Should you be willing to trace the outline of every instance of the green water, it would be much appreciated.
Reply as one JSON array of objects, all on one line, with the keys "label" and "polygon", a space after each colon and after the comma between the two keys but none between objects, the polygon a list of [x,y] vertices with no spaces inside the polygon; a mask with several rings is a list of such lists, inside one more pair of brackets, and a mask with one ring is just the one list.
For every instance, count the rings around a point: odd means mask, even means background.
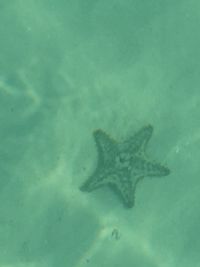
[{"label": "green water", "polygon": [[[200,267],[199,195],[200,191],[199,168],[199,158],[200,130],[199,126],[200,46],[200,2],[196,0],[131,0],[102,1],[90,0],[40,0],[0,0],[0,141],[0,267],[119,267],[123,266],[130,267]],[[154,125],[154,132],[147,150],[154,159],[171,168],[171,175],[161,178],[146,178],[138,185],[135,197],[135,207],[126,210],[117,195],[106,187],[87,194],[78,189],[95,168],[97,153],[92,133],[96,129],[101,128],[118,140],[122,140],[148,123]]]}]

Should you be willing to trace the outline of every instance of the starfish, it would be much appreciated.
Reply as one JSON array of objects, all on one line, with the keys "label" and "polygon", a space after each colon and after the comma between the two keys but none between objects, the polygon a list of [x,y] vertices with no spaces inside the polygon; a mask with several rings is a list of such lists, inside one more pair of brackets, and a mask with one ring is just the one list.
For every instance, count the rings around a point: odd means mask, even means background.
[{"label": "starfish", "polygon": [[134,199],[135,191],[139,181],[140,181],[145,177],[157,176],[158,177],[169,175],[170,170],[166,167],[149,159],[145,153],[147,145],[152,135],[153,128],[150,124],[141,129],[128,139],[122,142],[118,142],[113,139],[103,131],[100,129],[94,131],[94,137],[97,146],[98,154],[97,166],[94,172],[79,189],[82,191],[90,192],[104,185],[110,185],[120,195],[126,207],[130,208],[134,206]]}]

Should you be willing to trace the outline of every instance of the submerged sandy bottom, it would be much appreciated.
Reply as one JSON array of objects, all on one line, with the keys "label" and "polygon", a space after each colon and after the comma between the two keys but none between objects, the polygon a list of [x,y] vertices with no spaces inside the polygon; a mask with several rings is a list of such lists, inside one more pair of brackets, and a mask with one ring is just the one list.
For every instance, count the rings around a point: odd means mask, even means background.
[{"label": "submerged sandy bottom", "polygon": [[[0,15],[1,25],[0,94],[1,143],[0,154],[0,215],[0,267],[38,267],[42,266],[71,267],[97,266],[178,267],[199,266],[199,200],[199,144],[200,140],[198,99],[199,95],[199,79],[198,68],[200,56],[198,50],[199,17],[196,11],[200,4],[194,0],[192,5],[184,1],[175,4],[170,1],[164,6],[163,1],[158,1],[150,5],[148,1],[133,1],[133,3],[116,1],[108,3],[104,1],[83,2],[47,1],[38,2],[17,0],[10,3],[1,4]],[[125,209],[118,196],[108,188],[104,187],[89,194],[81,192],[79,188],[96,167],[97,153],[92,133],[96,129],[103,129],[118,140],[122,140],[143,126],[151,123],[154,127],[154,133],[147,150],[156,160],[171,168],[171,175],[161,178],[145,178],[137,188],[135,206],[131,209]]]}]

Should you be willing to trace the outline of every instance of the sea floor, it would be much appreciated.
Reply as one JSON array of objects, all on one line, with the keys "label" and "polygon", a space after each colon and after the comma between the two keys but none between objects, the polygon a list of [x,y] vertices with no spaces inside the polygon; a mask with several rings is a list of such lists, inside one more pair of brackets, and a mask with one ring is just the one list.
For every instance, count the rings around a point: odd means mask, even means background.
[{"label": "sea floor", "polygon": [[[1,124],[0,137],[0,267],[89,267],[132,267],[200,267],[199,194],[200,190],[199,169],[200,144],[199,111],[199,64],[200,60],[199,43],[200,5],[199,1],[129,1],[57,1],[12,0],[0,3],[0,120]],[[135,194],[135,206],[130,209],[125,208],[117,194],[105,186],[89,193],[83,192],[79,189],[81,185],[94,171],[98,158],[93,132],[97,129],[102,129],[118,141],[124,140],[145,125],[153,124],[154,132],[146,150],[154,159],[170,169],[171,173],[165,177],[147,177],[138,184]]]}]

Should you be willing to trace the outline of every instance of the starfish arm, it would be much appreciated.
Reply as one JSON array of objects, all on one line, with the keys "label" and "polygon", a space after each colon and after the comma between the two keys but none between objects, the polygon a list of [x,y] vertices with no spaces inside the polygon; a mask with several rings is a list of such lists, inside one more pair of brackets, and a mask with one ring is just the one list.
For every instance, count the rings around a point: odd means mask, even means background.
[{"label": "starfish arm", "polygon": [[115,181],[116,177],[116,175],[114,174],[110,174],[102,169],[99,170],[98,167],[95,172],[84,182],[80,188],[81,191],[90,192],[102,186],[111,184]]},{"label": "starfish arm", "polygon": [[136,189],[138,182],[144,177],[137,176],[139,177],[134,177],[135,182],[134,182],[129,179],[122,179],[126,177],[123,177],[118,185],[118,183],[111,183],[111,186],[116,192],[122,200],[124,204],[124,206],[128,208],[132,208],[134,206],[135,194]]},{"label": "starfish arm", "polygon": [[151,125],[147,125],[142,128],[125,142],[122,143],[125,149],[128,149],[130,153],[136,153],[140,151],[141,152],[145,151],[147,145],[151,137],[153,132],[153,128]]},{"label": "starfish arm", "polygon": [[159,163],[152,162],[148,162],[147,167],[147,176],[152,176],[159,177],[166,176],[170,174],[170,170],[166,167],[162,165]]},{"label": "starfish arm", "polygon": [[96,178],[98,177],[93,175],[90,177],[81,185],[80,190],[84,192],[90,192],[96,189],[101,186],[101,184],[99,180]]},{"label": "starfish arm", "polygon": [[140,157],[134,157],[133,159],[133,163],[132,163],[134,168],[132,168],[132,175],[151,176],[158,176],[156,177],[166,176],[170,174],[170,170],[166,167],[157,162],[151,161],[147,159],[144,159]]},{"label": "starfish arm", "polygon": [[117,147],[117,142],[108,135],[103,131],[101,129],[97,129],[99,130],[94,131],[93,135],[97,146],[98,154],[98,161],[99,161],[98,165],[104,164],[109,165],[113,160],[115,153],[116,155]]},{"label": "starfish arm", "polygon": [[124,206],[128,208],[132,208],[134,206],[134,202],[135,198],[134,191],[132,187],[127,187],[129,188],[124,189],[126,188],[120,188],[120,191],[124,205]]}]

